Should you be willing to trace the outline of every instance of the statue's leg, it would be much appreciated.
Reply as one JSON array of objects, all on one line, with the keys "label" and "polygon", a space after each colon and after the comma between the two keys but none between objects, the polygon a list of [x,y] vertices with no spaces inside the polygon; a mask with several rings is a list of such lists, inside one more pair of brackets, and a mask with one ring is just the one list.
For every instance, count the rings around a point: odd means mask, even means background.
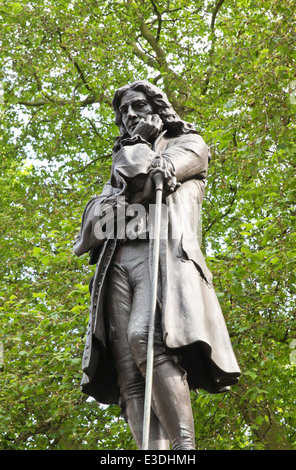
[{"label": "statue's leg", "polygon": [[[172,353],[166,348],[163,342],[161,324],[161,316],[158,310],[156,316],[154,339],[154,365],[152,395],[152,407],[166,432],[174,449],[195,449],[195,437],[189,387],[186,378],[186,373],[181,369]],[[145,376],[150,310],[150,281],[148,257],[148,246],[143,245],[140,250],[135,249],[129,256],[129,274],[133,291],[133,303],[128,328],[128,343],[134,359],[144,378]]]},{"label": "statue's leg", "polygon": [[[132,307],[134,290],[131,284],[126,266],[126,258],[130,259],[130,254],[123,245],[119,249],[111,265],[108,273],[106,297],[106,307],[108,323],[109,338],[118,375],[118,381],[121,392],[124,412],[124,416],[128,423],[138,448],[141,449],[143,429],[145,382],[132,356],[127,333]],[[169,449],[169,442],[156,415],[153,412],[151,416],[150,448],[156,450],[165,450]]]},{"label": "statue's leg", "polygon": [[[184,371],[174,362],[170,360],[163,360],[159,355],[157,359],[160,363],[155,363],[153,372],[152,403],[151,419],[150,440],[155,442],[150,442],[149,449],[158,449],[162,450],[169,449],[168,442],[161,442],[163,436],[167,435],[172,446],[172,450],[190,450],[195,449],[195,441],[194,424],[191,405],[190,392]],[[138,399],[128,400],[126,409],[128,418],[136,417],[130,420],[134,423],[130,427],[138,432],[132,434],[137,435],[142,439],[144,400],[143,397]],[[145,375],[145,362],[140,365],[143,375]],[[155,424],[157,421],[161,423],[161,426]],[[153,447],[158,439],[156,445],[160,447]],[[161,428],[167,432],[160,431]]]},{"label": "statue's leg", "polygon": [[[144,405],[144,396],[136,398],[131,398],[126,401],[125,408],[126,418],[134,438],[137,445],[138,449],[142,448],[143,423]],[[153,411],[152,412],[150,418],[150,424],[149,447],[150,450],[170,450],[170,444],[166,434],[163,429],[161,425],[159,420]]]},{"label": "statue's leg", "polygon": [[154,367],[153,379],[152,406],[161,423],[168,434],[173,450],[190,450],[195,449],[195,439],[194,424],[190,396],[190,392],[186,377],[183,371],[172,361],[165,361]]},{"label": "statue's leg", "polygon": [[[186,373],[181,369],[176,361],[168,355],[165,354],[155,346],[155,353],[153,374],[152,395],[152,407],[155,414],[158,418],[169,439],[173,450],[195,450],[195,438],[194,425],[190,395],[190,391],[186,377]],[[146,360],[141,360],[145,354],[146,347],[144,336],[142,341],[138,341],[136,346],[132,349],[137,352],[138,366],[145,378]]]}]

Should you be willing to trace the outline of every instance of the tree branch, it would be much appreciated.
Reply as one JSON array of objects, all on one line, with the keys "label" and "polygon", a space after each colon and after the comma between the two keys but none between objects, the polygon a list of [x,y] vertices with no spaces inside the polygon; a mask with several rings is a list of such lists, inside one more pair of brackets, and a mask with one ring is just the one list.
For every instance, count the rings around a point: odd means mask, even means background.
[{"label": "tree branch", "polygon": [[79,174],[77,173],[82,173],[87,168],[94,163],[100,160],[102,161],[106,161],[112,157],[112,154],[108,154],[110,155],[99,156],[94,159],[93,160],[89,162],[81,168],[80,169],[70,173],[72,174],[70,175]]},{"label": "tree branch", "polygon": [[212,42],[211,47],[209,53],[209,59],[210,69],[206,77],[202,91],[203,96],[207,91],[210,80],[212,73],[212,68],[214,56],[214,51],[216,38],[215,31],[215,24],[217,16],[217,15],[223,4],[225,0],[218,0],[212,14],[211,24],[210,26],[213,38],[212,37]]},{"label": "tree branch", "polygon": [[68,50],[67,46],[65,46],[62,42],[62,35],[60,30],[58,27],[59,42],[59,46],[61,49],[65,51],[68,57],[75,67],[78,72],[79,75],[87,90],[91,93],[93,93],[93,92],[86,79],[83,72],[78,63],[72,56],[70,52]]},{"label": "tree branch", "polygon": [[212,227],[217,221],[220,221],[230,213],[233,207],[234,203],[235,202],[238,188],[235,188],[234,191],[233,196],[229,204],[228,203],[228,208],[224,213],[219,215],[219,216],[214,218],[211,223],[209,223],[208,227],[203,230],[203,235],[205,235]]},{"label": "tree branch", "polygon": [[134,55],[147,65],[153,67],[151,68],[159,69],[159,65],[156,59],[155,59],[151,57],[147,57],[147,55],[142,51],[141,50],[133,40],[129,39],[127,39],[128,44],[131,46],[132,46]]},{"label": "tree branch", "polygon": [[151,0],[152,5],[155,13],[157,17],[158,25],[157,33],[156,37],[156,41],[158,42],[160,38],[160,35],[162,23],[162,18],[161,14],[157,8],[156,4],[154,0]]},{"label": "tree branch", "polygon": [[[166,60],[166,53],[159,44],[160,26],[161,24],[159,20],[158,31],[156,37],[151,33],[141,14],[137,9],[137,4],[131,0],[128,0],[127,4],[130,5],[133,3],[135,7],[134,11],[139,21],[139,28],[142,36],[148,43],[151,47],[156,57],[149,57],[142,51],[140,49],[135,42],[135,40],[129,39],[126,41],[132,46],[134,54],[142,61],[149,66],[160,72],[164,81],[165,91],[174,108],[177,110],[182,112],[182,107],[179,100],[171,90],[171,84],[173,80],[178,86],[178,90],[186,96],[187,96],[187,89],[186,85],[182,80],[181,76],[171,69]],[[158,19],[161,16],[154,3],[153,0],[151,0],[154,6],[154,11],[157,11]]]},{"label": "tree branch", "polygon": [[[20,105],[24,105],[30,107],[35,107],[44,106],[49,104],[49,102],[62,106],[73,105],[73,101],[71,100],[63,100],[55,99],[57,100],[49,99],[45,99],[47,100],[31,101],[23,100],[19,100],[16,102]],[[96,103],[101,101],[101,99],[97,98],[94,96],[90,96],[85,99],[79,102],[75,103],[77,107],[84,107],[90,104]]]},{"label": "tree branch", "polygon": [[212,16],[211,25],[211,29],[213,33],[214,31],[215,23],[217,15],[225,0],[218,0],[218,1],[213,12]]}]

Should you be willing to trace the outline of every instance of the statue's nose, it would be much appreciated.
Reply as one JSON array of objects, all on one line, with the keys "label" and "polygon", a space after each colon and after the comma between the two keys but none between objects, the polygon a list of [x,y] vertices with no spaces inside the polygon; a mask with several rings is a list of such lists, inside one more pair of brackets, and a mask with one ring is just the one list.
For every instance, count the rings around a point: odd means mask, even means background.
[{"label": "statue's nose", "polygon": [[127,112],[127,116],[130,120],[131,119],[135,117],[137,117],[137,115],[134,110],[132,106],[130,105],[128,108]]}]

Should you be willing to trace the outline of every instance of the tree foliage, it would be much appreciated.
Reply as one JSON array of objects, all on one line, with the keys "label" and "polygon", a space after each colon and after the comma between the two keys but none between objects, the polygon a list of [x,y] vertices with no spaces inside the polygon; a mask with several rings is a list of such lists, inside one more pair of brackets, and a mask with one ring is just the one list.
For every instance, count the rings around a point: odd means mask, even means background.
[{"label": "tree foliage", "polygon": [[1,449],[134,449],[134,443],[116,405],[104,408],[80,393],[81,361],[89,309],[88,282],[93,270],[87,263],[87,258],[77,259],[72,252],[72,244],[79,227],[82,210],[89,199],[100,192],[110,170],[112,145],[117,134],[111,104],[114,91],[125,83],[140,79],[151,80],[163,89],[182,118],[194,123],[209,146],[212,156],[203,211],[203,246],[242,372],[241,382],[226,395],[192,394],[197,449],[295,449],[296,418],[295,405],[296,360],[293,341],[296,337],[295,312],[295,242],[296,194],[295,179],[296,39],[294,4],[293,0],[83,0],[3,0],[0,5],[1,81],[3,92],[0,96],[1,134],[0,192],[1,202],[1,269],[0,293],[1,339],[4,351],[1,378]]}]

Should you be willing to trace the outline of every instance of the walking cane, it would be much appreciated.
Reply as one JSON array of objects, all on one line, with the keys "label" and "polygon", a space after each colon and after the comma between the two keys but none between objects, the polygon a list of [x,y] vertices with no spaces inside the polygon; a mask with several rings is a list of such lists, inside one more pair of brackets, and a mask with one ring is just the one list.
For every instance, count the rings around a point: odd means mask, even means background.
[{"label": "walking cane", "polygon": [[156,173],[153,177],[154,185],[155,183],[156,199],[155,208],[154,227],[152,264],[151,281],[151,305],[149,325],[147,353],[146,378],[145,389],[144,414],[143,427],[142,450],[148,450],[149,444],[150,421],[151,411],[152,390],[153,372],[154,348],[153,348],[155,325],[155,321],[157,298],[158,274],[160,236],[161,214],[162,195],[163,189],[163,178],[160,173]]}]

